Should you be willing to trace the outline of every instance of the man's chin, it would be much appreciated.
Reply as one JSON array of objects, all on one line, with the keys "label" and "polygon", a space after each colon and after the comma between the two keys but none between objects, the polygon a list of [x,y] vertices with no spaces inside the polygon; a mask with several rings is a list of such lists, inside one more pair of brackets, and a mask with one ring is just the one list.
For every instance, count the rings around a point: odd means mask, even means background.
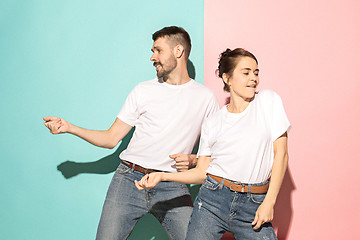
[{"label": "man's chin", "polygon": [[167,74],[163,72],[157,72],[157,75],[158,79],[161,79],[165,82],[168,78],[168,74]]}]

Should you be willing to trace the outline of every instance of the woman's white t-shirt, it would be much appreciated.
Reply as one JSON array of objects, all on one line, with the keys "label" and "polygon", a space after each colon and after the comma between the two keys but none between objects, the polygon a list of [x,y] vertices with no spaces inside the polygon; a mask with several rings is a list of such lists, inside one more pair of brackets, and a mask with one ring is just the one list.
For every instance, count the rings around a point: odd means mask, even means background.
[{"label": "woman's white t-shirt", "polygon": [[229,113],[226,106],[205,120],[202,128],[200,144],[198,155],[211,156],[212,160],[207,171],[208,173],[234,181],[251,184],[265,182],[271,175],[271,171],[274,157],[273,142],[289,129],[290,125],[283,106],[281,98],[273,90],[264,90],[254,96],[255,97],[242,113]]}]

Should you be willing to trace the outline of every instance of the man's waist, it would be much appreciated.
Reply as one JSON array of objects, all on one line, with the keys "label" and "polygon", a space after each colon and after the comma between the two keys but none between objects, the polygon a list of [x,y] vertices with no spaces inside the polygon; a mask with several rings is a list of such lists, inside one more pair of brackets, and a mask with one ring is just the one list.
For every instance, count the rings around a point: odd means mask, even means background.
[{"label": "man's waist", "polygon": [[162,167],[157,165],[149,167],[148,165],[145,165],[141,163],[139,163],[135,161],[134,162],[130,160],[121,160],[124,164],[131,168],[132,168],[136,171],[138,171],[147,174],[147,173],[156,172],[175,172],[176,170],[171,167],[171,165],[170,164],[168,168],[164,167]]}]

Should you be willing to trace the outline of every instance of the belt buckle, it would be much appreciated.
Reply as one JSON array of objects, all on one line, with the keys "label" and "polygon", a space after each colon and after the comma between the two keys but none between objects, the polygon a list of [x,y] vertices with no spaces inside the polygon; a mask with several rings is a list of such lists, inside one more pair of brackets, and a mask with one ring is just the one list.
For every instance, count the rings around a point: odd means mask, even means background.
[{"label": "belt buckle", "polygon": [[[240,191],[238,192],[244,193],[245,191],[245,184],[242,183],[241,185],[242,187]],[[231,185],[230,188],[231,190]],[[236,191],[235,189],[234,191]]]},{"label": "belt buckle", "polygon": [[230,185],[229,188],[231,191],[235,191],[237,190],[232,189],[232,184],[234,183],[230,181]]},{"label": "belt buckle", "polygon": [[[245,184],[242,183],[241,185],[242,187],[240,191],[242,193],[246,192],[245,191]],[[230,184],[229,189],[233,191],[237,191],[233,189],[232,190],[232,186],[233,182],[230,182]]]}]

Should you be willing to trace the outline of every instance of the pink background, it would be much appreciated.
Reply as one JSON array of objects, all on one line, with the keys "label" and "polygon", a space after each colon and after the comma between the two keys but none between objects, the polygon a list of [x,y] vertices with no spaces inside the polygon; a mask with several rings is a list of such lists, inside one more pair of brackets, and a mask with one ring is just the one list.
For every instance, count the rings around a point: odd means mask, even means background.
[{"label": "pink background", "polygon": [[229,0],[225,1],[205,0],[205,84],[215,91],[221,104],[226,96],[222,91],[222,82],[215,75],[219,53],[228,48],[242,47],[254,53],[259,60],[260,76],[260,89],[273,89],[282,97],[287,113],[292,125],[289,135],[289,168],[277,203],[274,223],[279,239],[357,239],[359,207],[359,189],[357,172],[360,166],[360,147],[358,139],[360,135],[360,110],[358,96],[360,88],[360,75],[357,71],[360,66],[360,2],[355,0],[332,1],[318,0],[269,1],[251,0]]}]

